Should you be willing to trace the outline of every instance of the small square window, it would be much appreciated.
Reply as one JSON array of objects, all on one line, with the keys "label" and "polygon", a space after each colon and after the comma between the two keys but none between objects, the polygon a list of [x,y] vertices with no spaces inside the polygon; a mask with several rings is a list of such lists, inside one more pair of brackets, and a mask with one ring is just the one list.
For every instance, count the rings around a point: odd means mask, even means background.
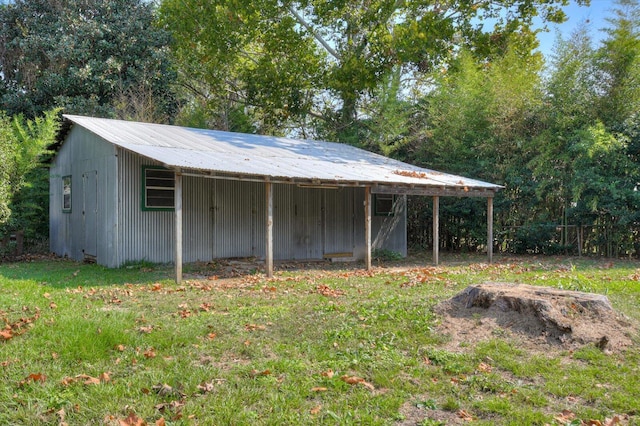
[{"label": "small square window", "polygon": [[63,176],[62,179],[62,211],[66,213],[70,213],[72,209],[72,181],[71,176]]},{"label": "small square window", "polygon": [[160,168],[144,167],[143,170],[144,190],[143,198],[143,209],[173,209],[175,204],[175,176],[174,171]]},{"label": "small square window", "polygon": [[394,216],[394,205],[396,200],[396,196],[392,194],[374,194],[374,216]]}]

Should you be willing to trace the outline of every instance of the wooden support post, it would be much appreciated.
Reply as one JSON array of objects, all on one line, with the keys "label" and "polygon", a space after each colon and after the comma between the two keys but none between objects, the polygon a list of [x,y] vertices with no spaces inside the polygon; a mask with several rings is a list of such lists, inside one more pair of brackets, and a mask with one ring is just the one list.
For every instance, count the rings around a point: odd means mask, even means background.
[{"label": "wooden support post", "polygon": [[433,239],[432,260],[434,265],[439,265],[439,196],[434,196],[433,199]]},{"label": "wooden support post", "polygon": [[265,267],[266,276],[269,278],[273,277],[273,188],[271,182],[267,181],[265,184],[266,196],[266,203],[267,207],[266,212],[266,244]]},{"label": "wooden support post", "polygon": [[582,225],[577,225],[576,228],[577,242],[578,256],[581,257],[582,251],[582,243],[583,239],[582,230],[583,230]]},{"label": "wooden support post", "polygon": [[371,187],[367,186],[365,189],[365,198],[364,202],[365,212],[365,243],[366,247],[365,260],[366,268],[368,271],[372,269],[372,250],[371,237],[372,233],[371,226],[371,218],[372,214],[371,201]]},{"label": "wooden support post", "polygon": [[487,202],[488,200],[487,209],[487,249],[488,263],[492,263],[493,257],[493,197],[488,197]]},{"label": "wooden support post", "polygon": [[181,284],[182,280],[182,254],[183,248],[182,239],[183,235],[182,204],[182,177],[181,173],[177,172],[175,174],[175,206],[174,210],[175,230],[175,278],[176,284]]}]

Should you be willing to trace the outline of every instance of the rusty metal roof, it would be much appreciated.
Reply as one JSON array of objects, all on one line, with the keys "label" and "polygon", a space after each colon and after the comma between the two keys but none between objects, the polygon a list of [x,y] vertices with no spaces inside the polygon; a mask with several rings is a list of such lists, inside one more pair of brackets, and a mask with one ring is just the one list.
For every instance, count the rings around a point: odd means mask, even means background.
[{"label": "rusty metal roof", "polygon": [[248,179],[252,178],[301,184],[369,186],[391,188],[403,187],[417,190],[434,189],[445,190],[478,195],[478,191],[492,194],[503,186],[418,167],[345,144],[229,132],[71,115],[63,115],[67,119],[113,144],[159,162],[170,168],[178,169],[184,172],[195,171],[215,176]]}]

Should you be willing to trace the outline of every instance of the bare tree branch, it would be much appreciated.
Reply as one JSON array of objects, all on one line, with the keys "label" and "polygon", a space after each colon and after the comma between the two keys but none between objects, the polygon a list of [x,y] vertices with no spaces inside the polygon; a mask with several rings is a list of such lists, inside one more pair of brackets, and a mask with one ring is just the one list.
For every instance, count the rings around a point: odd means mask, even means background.
[{"label": "bare tree branch", "polygon": [[298,22],[308,30],[314,37],[332,56],[338,60],[341,60],[341,57],[339,53],[329,45],[329,43],[320,36],[309,23],[304,20],[304,19],[293,7],[289,6],[288,9]]}]

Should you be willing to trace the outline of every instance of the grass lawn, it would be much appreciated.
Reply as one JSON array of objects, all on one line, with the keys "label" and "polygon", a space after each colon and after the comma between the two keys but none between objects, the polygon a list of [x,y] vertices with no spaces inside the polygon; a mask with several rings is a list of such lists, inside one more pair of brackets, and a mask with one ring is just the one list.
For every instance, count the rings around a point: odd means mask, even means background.
[{"label": "grass lawn", "polygon": [[470,285],[487,281],[509,281],[607,294],[615,308],[635,321],[640,321],[640,262],[553,258],[499,258],[490,266],[481,258],[444,257],[441,267],[429,267],[427,259],[418,259],[423,266],[382,265],[369,274],[345,264],[345,269],[332,268],[279,271],[271,281],[256,273],[230,279],[217,278],[207,264],[186,268],[191,275],[180,288],[171,281],[171,268],[140,264],[116,270],[59,260],[0,264],[0,316],[7,325],[0,333],[0,425],[163,425],[284,425],[315,424],[341,425],[538,424],[606,424],[606,419],[619,419],[620,424],[640,424],[640,338],[636,334],[634,346],[622,352],[606,353],[591,344],[576,350],[528,351],[497,330],[494,338],[476,345],[446,346],[450,338],[437,332],[439,320],[432,307]]}]

